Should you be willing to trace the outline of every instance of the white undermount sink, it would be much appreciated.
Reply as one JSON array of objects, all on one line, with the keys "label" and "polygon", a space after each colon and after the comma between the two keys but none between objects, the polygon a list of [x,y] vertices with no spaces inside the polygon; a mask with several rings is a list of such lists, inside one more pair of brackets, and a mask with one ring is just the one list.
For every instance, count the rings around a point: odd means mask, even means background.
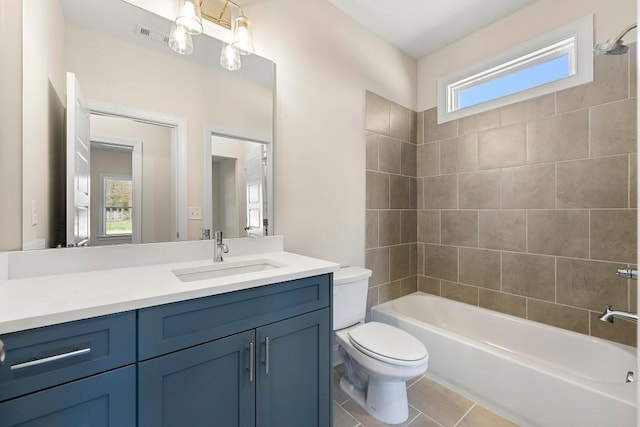
[{"label": "white undermount sink", "polygon": [[189,282],[236,275],[264,271],[283,267],[287,266],[286,265],[265,259],[259,259],[240,262],[222,262],[204,266],[172,270],[172,272],[177,278],[183,282]]}]

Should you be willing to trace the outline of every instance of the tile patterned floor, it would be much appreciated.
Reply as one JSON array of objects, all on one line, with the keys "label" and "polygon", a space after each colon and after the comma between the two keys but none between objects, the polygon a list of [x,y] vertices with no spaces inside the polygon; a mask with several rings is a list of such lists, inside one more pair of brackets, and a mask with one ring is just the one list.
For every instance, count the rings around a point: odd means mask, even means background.
[{"label": "tile patterned floor", "polygon": [[[423,376],[408,382],[409,417],[407,422],[395,426],[408,427],[511,427],[516,425],[476,403],[458,394],[427,377]],[[334,399],[334,427],[383,427],[387,425],[372,418],[340,389],[339,381],[343,371],[341,365],[334,369],[333,387]]]}]

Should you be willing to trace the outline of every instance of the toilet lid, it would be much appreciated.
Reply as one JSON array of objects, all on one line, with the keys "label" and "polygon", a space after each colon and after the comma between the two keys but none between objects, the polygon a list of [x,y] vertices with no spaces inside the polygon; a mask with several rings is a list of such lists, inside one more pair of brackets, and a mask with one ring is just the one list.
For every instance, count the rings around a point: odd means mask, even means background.
[{"label": "toilet lid", "polygon": [[350,341],[358,349],[368,355],[379,360],[400,365],[409,365],[414,366],[416,362],[420,362],[428,356],[425,346],[416,338],[403,330],[387,324],[376,322],[370,322],[354,328],[348,332]]}]

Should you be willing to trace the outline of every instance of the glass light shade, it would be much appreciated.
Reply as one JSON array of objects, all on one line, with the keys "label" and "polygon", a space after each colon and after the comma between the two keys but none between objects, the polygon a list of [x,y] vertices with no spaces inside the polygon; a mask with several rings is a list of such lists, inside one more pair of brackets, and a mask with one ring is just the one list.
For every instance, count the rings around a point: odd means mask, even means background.
[{"label": "glass light shade", "polygon": [[171,49],[180,54],[185,55],[190,55],[193,51],[193,45],[192,36],[188,32],[182,25],[178,25],[174,23],[172,26],[168,43]]},{"label": "glass light shade", "polygon": [[240,54],[238,50],[232,46],[228,44],[224,44],[221,51],[220,60],[220,65],[224,68],[230,71],[234,71],[241,68],[241,61]]},{"label": "glass light shade", "polygon": [[238,50],[241,55],[250,55],[254,53],[254,48],[252,38],[251,24],[248,18],[242,15],[236,18],[233,33],[233,39],[232,46]]},{"label": "glass light shade", "polygon": [[190,35],[197,35],[202,33],[203,29],[200,4],[199,0],[180,0],[182,4],[179,10],[175,21],[177,25],[183,26]]}]

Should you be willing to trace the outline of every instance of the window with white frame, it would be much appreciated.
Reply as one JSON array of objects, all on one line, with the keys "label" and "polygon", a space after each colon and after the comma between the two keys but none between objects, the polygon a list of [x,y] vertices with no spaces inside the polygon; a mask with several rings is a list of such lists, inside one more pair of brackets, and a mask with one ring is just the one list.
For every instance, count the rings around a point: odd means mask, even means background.
[{"label": "window with white frame", "polygon": [[593,16],[591,15],[473,66],[450,74],[438,79],[438,123],[444,122],[467,116],[593,81]]},{"label": "window with white frame", "polygon": [[132,222],[133,216],[133,184],[132,177],[127,175],[107,174],[101,174],[101,231],[100,233],[102,237],[118,237],[131,236],[133,232]]}]

